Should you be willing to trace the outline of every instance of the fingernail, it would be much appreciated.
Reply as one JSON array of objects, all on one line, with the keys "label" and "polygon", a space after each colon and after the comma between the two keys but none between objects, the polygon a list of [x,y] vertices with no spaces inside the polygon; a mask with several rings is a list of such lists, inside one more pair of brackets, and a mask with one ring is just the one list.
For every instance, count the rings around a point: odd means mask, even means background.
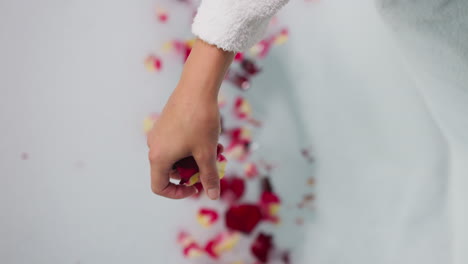
[{"label": "fingernail", "polygon": [[214,200],[218,199],[219,193],[219,189],[215,188],[210,188],[212,189],[208,189],[207,194],[210,199]]}]

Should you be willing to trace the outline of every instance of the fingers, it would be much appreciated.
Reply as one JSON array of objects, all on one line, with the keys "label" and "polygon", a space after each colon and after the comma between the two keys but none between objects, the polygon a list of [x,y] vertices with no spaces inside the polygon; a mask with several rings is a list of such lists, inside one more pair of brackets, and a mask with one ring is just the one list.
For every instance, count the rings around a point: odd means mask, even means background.
[{"label": "fingers", "polygon": [[168,182],[165,187],[160,188],[158,185],[152,185],[152,189],[155,194],[168,198],[173,199],[181,199],[189,197],[193,195],[198,192],[197,188],[193,186],[178,185]]},{"label": "fingers", "polygon": [[210,199],[215,200],[219,198],[220,192],[220,182],[217,169],[216,162],[216,158],[217,156],[216,151],[216,147],[211,148],[207,148],[202,151],[197,152],[194,156],[195,159],[199,168],[200,174],[200,179],[205,190],[207,194]]},{"label": "fingers", "polygon": [[170,177],[174,175],[172,168],[173,163],[169,159],[165,159],[164,156],[158,154],[151,151],[149,156],[151,168],[151,185],[152,191],[156,194],[167,198],[174,199],[182,199],[191,196],[199,191],[193,186],[178,185],[169,182]]}]

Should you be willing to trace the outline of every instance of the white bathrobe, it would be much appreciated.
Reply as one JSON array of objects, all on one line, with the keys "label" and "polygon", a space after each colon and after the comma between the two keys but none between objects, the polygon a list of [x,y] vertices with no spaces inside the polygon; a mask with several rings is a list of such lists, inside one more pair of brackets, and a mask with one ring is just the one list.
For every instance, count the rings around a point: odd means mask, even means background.
[{"label": "white bathrobe", "polygon": [[[367,1],[344,1],[330,0],[316,3],[312,9],[288,13],[293,34],[304,36],[308,33],[310,42],[293,41],[287,59],[292,66],[285,70],[285,74],[294,79],[295,86],[290,88],[296,99],[293,107],[298,107],[306,131],[314,145],[317,162],[318,193],[317,218],[310,226],[300,263],[332,264],[371,263],[386,264],[394,263],[423,264],[468,263],[468,205],[466,205],[468,185],[468,1],[424,0],[411,1],[381,0],[371,4]],[[288,1],[284,0],[203,0],[193,24],[193,33],[202,39],[225,50],[238,51],[245,50],[260,38],[270,18]],[[288,178],[283,184],[295,179]]]}]

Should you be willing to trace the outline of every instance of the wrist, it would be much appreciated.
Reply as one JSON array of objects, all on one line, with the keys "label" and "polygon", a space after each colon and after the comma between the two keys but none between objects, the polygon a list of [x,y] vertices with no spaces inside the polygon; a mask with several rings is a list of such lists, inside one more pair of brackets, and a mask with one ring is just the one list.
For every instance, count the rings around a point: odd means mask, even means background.
[{"label": "wrist", "polygon": [[183,94],[188,98],[195,100],[207,102],[217,102],[218,95],[220,88],[221,82],[214,81],[211,79],[203,79],[196,76],[182,76],[176,89],[174,92],[176,93]]},{"label": "wrist", "polygon": [[202,96],[211,99],[217,100],[219,89],[226,73],[233,60],[235,53],[222,50],[212,45],[206,43],[198,39],[195,43],[189,56],[185,64],[178,88],[185,90],[184,92]]}]

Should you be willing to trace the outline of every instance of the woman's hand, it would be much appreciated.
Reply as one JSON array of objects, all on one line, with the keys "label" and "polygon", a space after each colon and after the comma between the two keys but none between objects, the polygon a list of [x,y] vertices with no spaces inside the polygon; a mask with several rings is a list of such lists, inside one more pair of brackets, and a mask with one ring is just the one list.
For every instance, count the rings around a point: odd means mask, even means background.
[{"label": "woman's hand", "polygon": [[211,199],[218,199],[220,190],[218,174],[216,164],[218,138],[220,130],[220,119],[217,99],[219,88],[227,69],[232,61],[234,53],[223,51],[200,40],[197,40],[185,65],[180,81],[148,136],[149,156],[151,168],[151,186],[154,193],[168,198],[177,199],[185,198],[198,192],[194,186],[176,185],[169,182],[169,178],[178,178],[177,174],[172,168],[177,161],[189,156],[194,156],[200,171],[200,178],[204,188]]}]

